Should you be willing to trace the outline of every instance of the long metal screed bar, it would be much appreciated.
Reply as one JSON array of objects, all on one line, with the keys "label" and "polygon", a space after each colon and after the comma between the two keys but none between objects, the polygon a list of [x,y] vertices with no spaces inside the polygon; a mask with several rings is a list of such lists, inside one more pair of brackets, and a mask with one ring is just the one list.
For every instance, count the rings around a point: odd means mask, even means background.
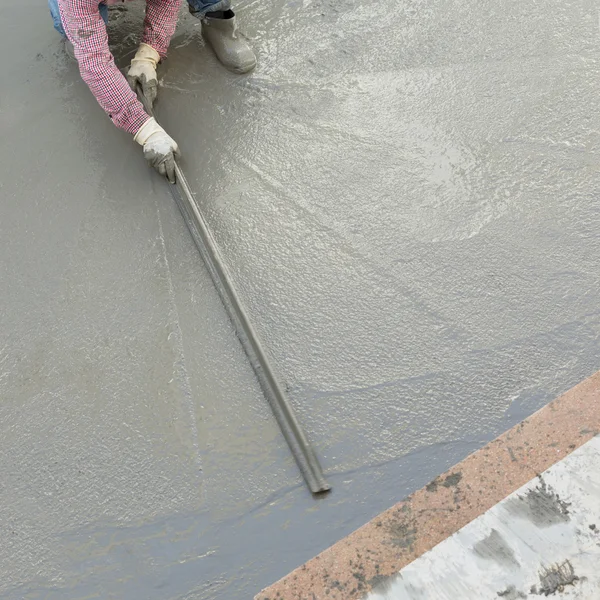
[{"label": "long metal screed bar", "polygon": [[[236,291],[212,234],[201,212],[197,202],[179,165],[175,161],[176,185],[171,185],[171,191],[223,303],[234,326],[239,339],[262,389],[310,491],[314,494],[325,493],[331,489],[323,474],[318,458],[295,414],[290,402],[278,380]],[[149,116],[155,116],[151,107],[138,86],[137,94]]]}]

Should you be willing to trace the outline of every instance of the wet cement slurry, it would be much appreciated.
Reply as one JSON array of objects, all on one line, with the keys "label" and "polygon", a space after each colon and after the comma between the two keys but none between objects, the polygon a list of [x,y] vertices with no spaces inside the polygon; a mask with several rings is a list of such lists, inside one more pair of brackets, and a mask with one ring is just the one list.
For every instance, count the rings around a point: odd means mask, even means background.
[{"label": "wet cement slurry", "polygon": [[[158,116],[184,151],[183,166],[234,275],[238,289],[334,484],[334,494],[316,503],[307,493],[168,191],[149,171],[129,136],[112,128],[62,53],[43,0],[9,0],[1,3],[3,73],[0,89],[0,236],[3,254],[0,269],[0,596],[7,599],[160,598],[195,600],[248,598],[594,371],[599,366],[598,117],[600,38],[597,8],[593,2],[379,2],[241,2],[239,15],[259,54],[259,68],[251,76],[238,78],[223,71],[200,41],[198,23],[184,12],[168,61],[162,67]],[[110,35],[121,62],[135,46],[141,5],[111,10]]]}]

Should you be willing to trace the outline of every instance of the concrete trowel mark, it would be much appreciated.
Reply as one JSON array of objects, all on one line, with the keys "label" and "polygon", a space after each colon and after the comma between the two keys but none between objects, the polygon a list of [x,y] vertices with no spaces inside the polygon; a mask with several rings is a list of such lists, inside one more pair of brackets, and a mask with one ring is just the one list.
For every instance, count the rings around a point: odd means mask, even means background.
[{"label": "concrete trowel mark", "polygon": [[[382,263],[360,246],[354,236],[346,232],[338,225],[330,222],[318,211],[302,200],[289,193],[284,184],[245,157],[238,157],[238,163],[247,168],[264,185],[273,192],[286,198],[288,205],[295,208],[301,219],[319,227],[331,237],[331,241],[338,251],[350,260],[359,259],[364,270],[384,289],[389,290],[389,294],[398,294],[394,287],[395,281],[398,277],[398,271],[393,264]],[[447,318],[431,305],[424,296],[407,285],[403,285],[400,294],[426,315],[433,319],[447,330],[445,336],[458,341],[462,344],[467,342],[467,331],[461,323],[457,322],[448,323]]]},{"label": "concrete trowel mark", "polygon": [[173,348],[179,357],[173,364],[175,377],[180,387],[184,399],[185,409],[189,417],[189,429],[191,437],[191,441],[194,451],[194,458],[199,472],[202,470],[200,451],[199,438],[191,384],[186,366],[183,343],[183,338],[172,279],[172,274],[168,259],[161,216],[157,200],[155,200],[158,226],[159,231],[160,259],[164,266],[166,274],[170,304],[169,315],[173,330],[168,335],[168,339],[173,339]]}]

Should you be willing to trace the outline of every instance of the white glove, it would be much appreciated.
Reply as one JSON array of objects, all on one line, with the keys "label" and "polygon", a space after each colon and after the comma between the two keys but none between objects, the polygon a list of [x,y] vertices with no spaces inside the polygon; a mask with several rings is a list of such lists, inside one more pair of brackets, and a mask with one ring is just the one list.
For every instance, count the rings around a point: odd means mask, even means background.
[{"label": "white glove", "polygon": [[135,136],[134,141],[141,145],[146,159],[160,174],[166,177],[172,184],[176,183],[175,164],[175,157],[180,157],[180,152],[177,144],[156,121],[152,116],[144,123]]},{"label": "white glove", "polygon": [[158,82],[156,70],[158,62],[160,61],[160,56],[156,50],[147,44],[141,43],[134,58],[132,60],[127,76],[127,80],[133,91],[137,92],[137,85],[141,86],[143,93],[152,106],[156,99],[158,91]]}]

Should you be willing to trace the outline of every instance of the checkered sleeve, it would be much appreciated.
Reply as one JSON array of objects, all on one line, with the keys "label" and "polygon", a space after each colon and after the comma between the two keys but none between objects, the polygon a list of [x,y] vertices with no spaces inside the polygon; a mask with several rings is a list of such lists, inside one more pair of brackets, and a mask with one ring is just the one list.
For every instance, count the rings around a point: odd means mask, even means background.
[{"label": "checkered sleeve", "polygon": [[151,46],[159,53],[162,58],[166,57],[168,48],[177,23],[178,14],[181,4],[181,0],[146,0],[146,15],[144,25],[144,33],[142,41]]},{"label": "checkered sleeve", "polygon": [[81,75],[101,106],[116,126],[132,134],[136,133],[144,122],[149,118],[136,96],[115,64],[114,59],[109,49],[107,30],[99,11],[98,0],[59,0],[59,8],[64,29],[68,38],[73,44]]}]

